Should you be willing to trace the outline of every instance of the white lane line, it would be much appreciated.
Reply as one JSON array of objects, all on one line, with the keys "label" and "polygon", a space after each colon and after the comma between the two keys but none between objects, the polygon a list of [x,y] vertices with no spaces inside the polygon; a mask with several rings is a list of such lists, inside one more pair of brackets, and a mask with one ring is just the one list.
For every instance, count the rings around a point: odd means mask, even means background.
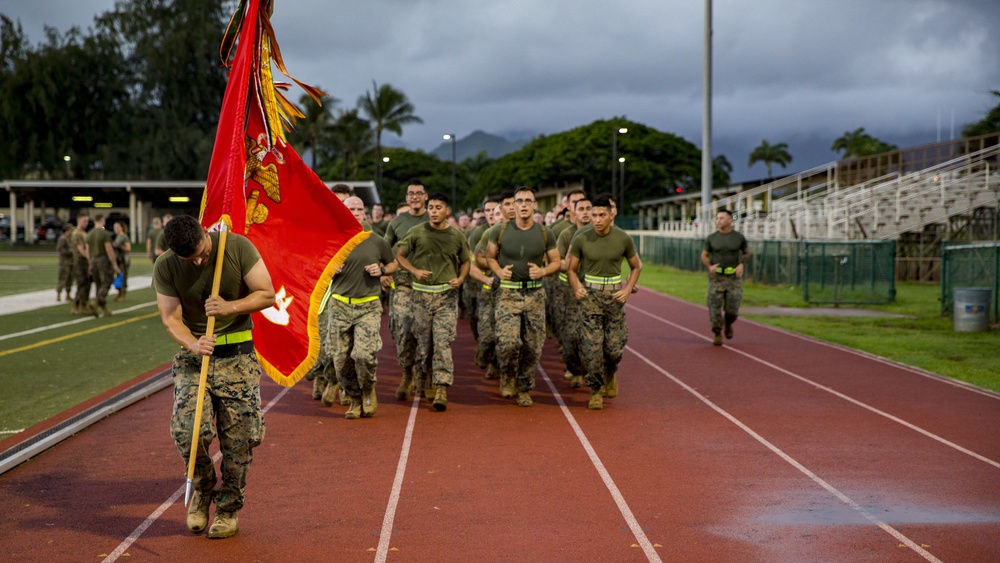
[{"label": "white lane line", "polygon": [[[182,484],[170,497],[153,512],[149,515],[145,521],[141,524],[110,554],[104,559],[102,563],[111,563],[115,561],[124,554],[127,549],[173,504],[179,500],[184,493],[187,484]],[[266,414],[292,387],[284,387],[262,410],[262,414]],[[217,463],[221,458],[221,452],[217,452],[212,458],[213,464]]]},{"label": "white lane line", "polygon": [[[1000,394],[989,390],[983,389],[972,384],[911,366],[867,352],[836,343],[824,341],[814,337],[798,333],[750,319],[744,319],[744,321],[759,327],[780,333],[826,347],[850,353],[868,359],[942,383],[994,399],[1000,401]],[[691,303],[677,297],[652,290],[648,290],[651,294],[676,302],[706,311],[706,307]],[[635,309],[634,305],[628,304],[626,306]]]},{"label": "white lane line", "polygon": [[[0,341],[4,340],[33,334],[64,327],[97,320],[95,317],[88,315],[88,316],[64,322],[36,328],[0,336]],[[155,301],[136,305],[115,311],[115,315],[134,311],[151,306],[156,305]]]},{"label": "white lane line", "polygon": [[628,345],[626,348],[650,366],[694,396],[706,405],[727,419],[750,436],[808,477],[817,484],[859,513],[865,518],[923,557],[928,561],[940,563],[940,560],[904,535],[878,518],[780,449],[744,424],[738,419],[714,403],[694,389],[659,366]]},{"label": "white lane line", "polygon": [[[751,354],[727,345],[723,349],[743,356],[810,385],[817,389],[824,391],[871,412],[888,419],[958,451],[990,465],[1000,470],[1000,462],[991,459],[972,451],[931,432],[895,416],[844,394],[829,387],[820,384]],[[707,337],[659,316],[640,309],[634,309],[639,312],[704,340],[709,341]]]},{"label": "white lane line", "polygon": [[560,394],[540,363],[537,368],[548,386],[577,437],[610,493],[637,541],[650,562],[660,562],[661,560],[654,547],[645,534],[618,488],[593,447],[576,421]]},{"label": "white lane line", "polygon": [[0,434],[16,434],[24,431],[26,429],[17,429],[13,430],[0,430]]},{"label": "white lane line", "polygon": [[415,393],[410,412],[399,459],[389,499],[381,528],[375,560],[378,563],[385,563],[388,554],[395,514],[397,508],[411,444],[416,417],[419,410],[420,394]]}]

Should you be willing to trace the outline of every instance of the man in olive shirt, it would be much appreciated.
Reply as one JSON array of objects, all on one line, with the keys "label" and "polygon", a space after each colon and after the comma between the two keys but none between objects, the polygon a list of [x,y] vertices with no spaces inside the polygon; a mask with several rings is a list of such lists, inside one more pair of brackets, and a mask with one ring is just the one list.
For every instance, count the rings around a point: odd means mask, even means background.
[{"label": "man in olive shirt", "polygon": [[[484,276],[473,277],[472,270],[478,270],[482,272],[474,262],[470,269],[470,275],[463,286],[462,297],[466,302],[466,310],[469,311],[470,326],[475,342],[479,343],[478,310],[478,296],[483,283],[479,280]],[[474,226],[467,233],[470,249],[474,251],[487,229],[495,223],[494,212],[500,201],[499,196],[490,196],[484,204],[484,212],[491,218]],[[477,353],[477,364],[480,362]]]},{"label": "man in olive shirt", "polygon": [[468,275],[470,267],[470,251],[467,240],[461,232],[448,224],[450,209],[448,197],[438,191],[429,195],[428,207],[429,223],[413,227],[398,245],[397,260],[400,266],[412,275],[413,324],[412,329],[417,345],[417,365],[430,365],[432,370],[423,377],[430,377],[434,390],[433,407],[442,412],[447,409],[447,388],[454,382],[454,369],[451,346],[455,339],[457,326],[458,290]]},{"label": "man in olive shirt", "polygon": [[580,305],[569,286],[568,270],[570,245],[573,238],[580,228],[591,225],[592,204],[585,195],[574,199],[573,212],[574,224],[560,234],[557,241],[557,247],[560,257],[560,271],[554,296],[560,300],[553,309],[563,311],[559,335],[562,351],[562,357],[566,370],[565,378],[570,380],[571,387],[578,388],[584,385],[584,375],[586,371],[580,351],[580,330],[581,324]]},{"label": "man in olive shirt", "polygon": [[[421,381],[426,380],[427,366],[415,365],[416,349],[416,341],[412,333],[413,313],[412,282],[410,276],[400,268],[397,272],[395,278],[388,276],[382,278],[383,289],[393,285],[390,301],[390,330],[397,349],[397,360],[402,370],[402,379],[395,395],[398,400],[406,400],[413,384],[415,372]],[[387,227],[385,238],[395,253],[395,245],[404,238],[412,227],[428,222],[429,218],[427,211],[427,190],[420,179],[411,179],[408,183],[406,194],[408,211],[400,211]],[[415,392],[419,393],[421,389],[417,388]]]},{"label": "man in olive shirt", "polygon": [[89,224],[89,216],[81,213],[77,218],[77,227],[71,235],[70,242],[73,255],[73,275],[77,288],[72,309],[72,314],[85,314],[89,312],[89,297],[92,281],[90,270],[90,252],[86,230]]},{"label": "man in olive shirt", "polygon": [[115,276],[120,272],[117,262],[116,254],[113,247],[111,234],[105,227],[106,219],[101,213],[94,217],[95,226],[88,235],[88,246],[90,250],[90,271],[96,287],[96,296],[87,305],[96,317],[99,309],[104,316],[112,315],[107,306],[107,298]]},{"label": "man in olive shirt", "polygon": [[[334,277],[328,290],[320,322],[327,322],[328,342],[323,343],[328,349],[332,361],[327,363],[324,376],[329,382],[336,381],[352,402],[344,418],[353,419],[373,416],[377,408],[377,400],[375,395],[377,356],[382,347],[381,332],[380,276],[395,274],[397,267],[390,246],[383,238],[372,234],[352,250]],[[358,197],[350,196],[343,202],[366,231],[371,231],[371,226],[365,222],[364,202]],[[332,404],[335,398],[324,393],[324,404]],[[334,387],[331,383],[326,386],[328,391]]]},{"label": "man in olive shirt", "polygon": [[372,232],[382,237],[385,236],[389,221],[385,220],[384,209],[382,205],[378,203],[372,205],[371,215],[372,223],[371,222]]},{"label": "man in olive shirt", "polygon": [[547,228],[535,222],[533,216],[537,204],[534,189],[523,186],[515,190],[515,219],[490,232],[487,250],[488,263],[493,273],[501,279],[495,305],[497,352],[501,374],[501,395],[506,398],[512,396],[516,385],[517,405],[528,408],[533,403],[529,393],[535,387],[535,375],[545,337],[545,296],[541,279],[559,270],[559,260],[554,238]]},{"label": "man in olive shirt", "polygon": [[515,198],[514,190],[506,190],[498,196],[499,204],[493,208],[492,216],[488,221],[489,227],[482,235],[473,249],[474,266],[470,270],[470,276],[482,284],[477,297],[477,322],[479,339],[477,343],[476,364],[487,371],[483,376],[487,379],[495,379],[499,377],[500,370],[496,355],[495,303],[498,286],[498,280],[490,269],[486,254],[490,232],[501,224],[514,218],[513,202]]},{"label": "man in olive shirt", "polygon": [[742,234],[732,229],[733,216],[729,210],[724,209],[717,212],[715,220],[717,231],[705,238],[701,260],[709,272],[708,305],[711,327],[714,334],[713,345],[721,347],[723,329],[727,340],[733,337],[733,324],[737,318],[742,299],[742,280],[745,262],[749,259],[749,251],[747,241]]},{"label": "man in olive shirt", "polygon": [[[202,361],[202,356],[211,356],[193,483],[195,491],[188,508],[187,527],[193,533],[200,533],[207,525],[209,506],[214,497],[216,514],[208,534],[209,538],[227,538],[239,530],[237,514],[244,504],[246,476],[255,448],[263,439],[264,427],[259,388],[262,371],[253,348],[251,314],[275,305],[275,295],[269,273],[257,250],[248,239],[233,233],[228,234],[218,295],[211,296],[215,266],[218,259],[219,233],[208,233],[193,216],[179,216],[165,226],[163,234],[169,249],[156,260],[153,273],[153,283],[161,320],[169,336],[182,347],[173,359],[174,404],[170,427],[178,451],[186,463],[189,458]],[[221,487],[214,491],[217,478],[209,447],[217,433],[222,456]],[[209,315],[216,318],[215,335],[206,335]]]},{"label": "man in olive shirt", "polygon": [[[586,382],[592,391],[588,408],[596,410],[603,408],[603,397],[614,398],[618,393],[617,371],[628,337],[624,306],[638,280],[642,266],[631,237],[613,224],[612,204],[610,198],[601,195],[592,201],[592,229],[578,229],[571,243],[569,254],[568,272],[569,282],[576,298],[580,300],[582,324],[580,337],[582,357],[587,370]],[[622,259],[627,261],[631,271],[623,287],[621,276]]]}]

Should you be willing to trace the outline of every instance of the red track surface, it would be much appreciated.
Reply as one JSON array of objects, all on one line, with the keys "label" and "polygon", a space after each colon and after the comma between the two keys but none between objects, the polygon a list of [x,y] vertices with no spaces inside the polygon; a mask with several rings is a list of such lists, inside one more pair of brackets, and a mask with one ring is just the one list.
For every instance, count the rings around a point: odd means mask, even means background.
[{"label": "red track surface", "polygon": [[400,376],[387,333],[380,369],[379,410],[374,419],[344,420],[343,407],[321,408],[305,381],[286,392],[269,381],[262,386],[265,403],[277,399],[267,413],[267,435],[250,472],[247,505],[240,515],[241,531],[234,539],[215,541],[186,533],[181,495],[185,469],[167,433],[171,396],[167,389],[92,427],[0,477],[0,541],[4,559],[22,561],[96,561],[106,557],[130,560],[353,561],[638,561],[650,559],[696,561],[999,561],[1000,551],[1000,397],[893,364],[745,321],[737,324],[736,338],[720,349],[710,346],[705,310],[643,289],[629,301],[630,343],[621,367],[621,395],[596,412],[586,410],[587,392],[567,387],[552,342],[547,345],[531,409],[500,399],[494,382],[485,381],[471,362],[473,345],[464,320],[454,350],[457,375],[446,413],[391,398]]}]

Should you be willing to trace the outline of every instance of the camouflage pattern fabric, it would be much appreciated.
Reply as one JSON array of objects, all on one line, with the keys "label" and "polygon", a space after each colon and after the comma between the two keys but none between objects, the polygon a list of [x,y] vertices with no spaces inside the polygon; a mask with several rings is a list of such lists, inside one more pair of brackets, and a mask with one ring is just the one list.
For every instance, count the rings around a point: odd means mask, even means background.
[{"label": "camouflage pattern fabric", "polygon": [[481,287],[477,301],[477,316],[479,337],[475,360],[478,367],[486,369],[491,365],[497,365],[496,350],[495,313],[495,299],[498,290],[488,290]]},{"label": "camouflage pattern fabric", "polygon": [[330,338],[330,317],[332,309],[329,301],[326,307],[321,312],[318,317],[318,330],[320,341],[320,347],[316,361],[306,379],[314,379],[318,378],[323,383],[318,385],[320,389],[324,388],[326,384],[334,380],[328,373],[335,373],[332,367],[332,356]]},{"label": "camouflage pattern fabric", "polygon": [[742,300],[742,280],[734,275],[710,275],[709,279],[707,301],[712,331],[720,332],[724,325],[723,313],[733,319],[738,315]]},{"label": "camouflage pattern fabric", "polygon": [[84,309],[87,307],[92,281],[89,269],[89,260],[81,255],[74,258],[73,269],[73,276],[77,287],[77,291],[74,302],[77,307]]},{"label": "camouflage pattern fabric", "polygon": [[376,383],[377,353],[382,349],[382,341],[380,336],[381,318],[381,303],[377,300],[356,304],[348,304],[332,299],[327,303],[327,309],[331,311],[328,333],[334,371],[343,391],[350,397],[360,399],[363,390],[373,388]]},{"label": "camouflage pattern fabric", "polygon": [[453,385],[454,369],[451,347],[456,337],[458,300],[458,291],[448,290],[441,293],[432,293],[416,291],[412,292],[414,304],[412,323],[413,335],[416,341],[416,359],[419,366],[429,366],[433,385]]},{"label": "camouflage pattern fabric", "polygon": [[58,276],[56,292],[58,294],[64,291],[68,292],[72,287],[74,270],[72,257],[66,258],[60,256],[58,263]]},{"label": "camouflage pattern fabric", "polygon": [[512,378],[516,379],[518,392],[528,392],[535,387],[535,375],[546,335],[545,316],[545,294],[543,289],[527,290],[512,290],[500,288],[496,298],[495,311],[497,343],[496,350],[502,381],[508,381]]},{"label": "camouflage pattern fabric", "polygon": [[[253,458],[253,449],[262,442],[265,431],[259,387],[262,372],[255,353],[223,358],[214,358],[210,360],[193,485],[195,489],[203,493],[210,493],[215,486],[217,479],[209,448],[217,434],[222,455],[221,474],[221,486],[214,496],[218,511],[237,511],[242,508],[245,498],[246,475]],[[173,363],[174,401],[170,430],[181,458],[188,463],[202,360],[202,356],[183,350],[175,356]]]},{"label": "camouflage pattern fabric", "polygon": [[616,374],[628,337],[628,329],[625,319],[624,305],[613,299],[613,291],[598,291],[588,290],[588,294],[580,303],[581,326],[580,333],[580,347],[583,363],[586,368],[585,383],[593,389],[598,389]]},{"label": "camouflage pattern fabric", "polygon": [[93,259],[93,277],[96,288],[96,299],[99,307],[105,307],[110,289],[115,277],[114,268],[108,256],[102,255]]},{"label": "camouflage pattern fabric", "polygon": [[563,319],[561,324],[562,328],[560,335],[562,346],[562,358],[567,370],[574,375],[584,375],[587,370],[583,362],[580,348],[581,340],[582,313],[581,302],[574,297],[568,284],[563,284],[565,288],[563,306],[555,308],[562,311]]}]

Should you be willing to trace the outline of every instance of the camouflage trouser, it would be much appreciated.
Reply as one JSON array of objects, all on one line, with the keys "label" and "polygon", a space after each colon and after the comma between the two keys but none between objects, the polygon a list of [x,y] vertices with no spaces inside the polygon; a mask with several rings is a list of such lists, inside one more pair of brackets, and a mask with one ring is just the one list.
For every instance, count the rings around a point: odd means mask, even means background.
[{"label": "camouflage trouser", "polygon": [[460,290],[462,317],[470,319],[470,324],[474,339],[478,339],[478,329],[475,322],[476,316],[476,302],[479,283],[467,277]]},{"label": "camouflage trouser", "polygon": [[119,268],[123,275],[121,290],[127,290],[128,286],[128,273],[130,268],[131,260],[130,255],[126,255],[119,258],[117,261]]},{"label": "camouflage trouser", "polygon": [[581,302],[575,298],[569,285],[564,283],[565,289],[563,295],[562,307],[556,308],[563,311],[560,336],[562,347],[562,358],[567,370],[574,375],[584,375],[587,371],[582,358],[580,346],[581,342],[582,310]]},{"label": "camouflage trouser", "polygon": [[497,365],[496,350],[495,313],[495,301],[498,290],[489,290],[481,288],[477,300],[477,314],[479,337],[476,354],[476,363],[479,368],[486,369],[491,365]]},{"label": "camouflage trouser", "polygon": [[545,320],[545,293],[542,289],[516,290],[501,288],[496,296],[495,309],[497,344],[496,350],[502,381],[516,380],[518,392],[527,392],[535,387],[535,375],[546,335]]},{"label": "camouflage trouser", "polygon": [[712,331],[718,334],[726,323],[732,324],[737,318],[742,299],[742,280],[734,275],[710,275],[709,279],[707,301]]},{"label": "camouflage trouser", "polygon": [[545,303],[545,315],[546,337],[551,336],[558,337],[557,315],[554,311],[556,300],[555,296],[556,284],[560,282],[554,277],[546,276],[542,278],[542,287],[545,293],[546,298]]},{"label": "camouflage trouser", "polygon": [[[213,497],[219,511],[238,511],[244,504],[247,471],[253,458],[253,449],[261,443],[265,429],[259,389],[261,370],[255,353],[210,359],[193,483],[194,489],[208,494],[215,486],[217,479],[209,448],[217,431],[222,455],[221,475],[222,485]],[[202,357],[183,349],[175,357],[173,363],[174,403],[170,429],[179,453],[187,465],[189,457],[202,361]]]},{"label": "camouflage trouser", "polygon": [[397,359],[400,366],[405,369],[411,369],[415,363],[416,349],[416,341],[413,335],[413,320],[415,304],[415,293],[411,287],[398,284],[391,294],[390,311],[390,330],[397,349]]},{"label": "camouflage trouser", "polygon": [[611,291],[597,291],[589,290],[587,295],[580,303],[581,326],[580,335],[580,347],[583,363],[586,368],[586,384],[593,389],[598,389],[608,380],[616,374],[628,337],[628,329],[625,320],[624,305],[615,300]]},{"label": "camouflage trouser", "polygon": [[382,341],[380,336],[381,318],[381,303],[378,299],[358,304],[348,304],[332,299],[327,304],[327,310],[331,311],[328,333],[332,360],[326,370],[326,377],[332,382],[334,376],[348,396],[360,399],[363,390],[374,388],[376,383],[377,353],[382,349]]},{"label": "camouflage trouser", "polygon": [[59,260],[58,267],[57,294],[61,294],[62,290],[68,292],[72,288],[73,280],[73,263],[72,258],[60,258]]},{"label": "camouflage trouser", "polygon": [[93,259],[93,273],[94,283],[96,287],[96,300],[99,307],[106,307],[107,297],[115,277],[114,268],[110,260],[107,256],[100,256]]},{"label": "camouflage trouser", "polygon": [[454,369],[451,347],[456,337],[457,324],[458,294],[457,290],[449,290],[439,293],[412,291],[415,303],[413,322],[413,331],[416,341],[417,365],[430,365],[430,373],[433,385],[453,385]]},{"label": "camouflage trouser", "polygon": [[80,308],[85,308],[88,302],[91,288],[92,280],[90,273],[89,260],[81,256],[74,259],[73,268],[73,274],[75,282],[77,286],[77,292],[73,302]]},{"label": "camouflage trouser", "polygon": [[[334,374],[335,372],[332,366],[332,352],[330,338],[330,317],[332,310],[332,302],[334,301],[331,297],[325,307],[318,316],[318,331],[320,342],[320,346],[316,361],[313,366],[309,371],[309,375],[312,379],[319,378],[320,381],[330,382],[335,381],[335,377],[328,377],[327,373]],[[318,388],[322,389],[326,385],[322,385]]]}]

